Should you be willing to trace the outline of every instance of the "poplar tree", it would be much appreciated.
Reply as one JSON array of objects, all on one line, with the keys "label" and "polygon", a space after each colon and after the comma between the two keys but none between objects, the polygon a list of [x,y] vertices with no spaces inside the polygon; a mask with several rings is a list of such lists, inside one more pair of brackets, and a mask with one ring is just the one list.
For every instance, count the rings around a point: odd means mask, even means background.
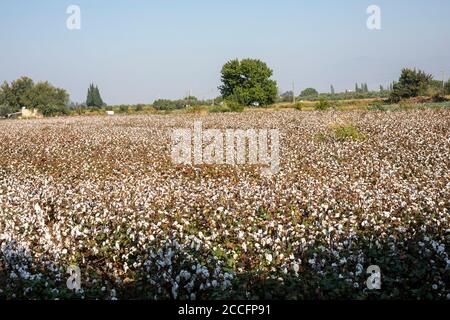
[{"label": "poplar tree", "polygon": [[105,105],[101,97],[98,87],[93,84],[91,84],[88,89],[87,97],[86,101],[86,105],[89,107],[101,108],[101,107]]},{"label": "poplar tree", "polygon": [[93,84],[90,84],[89,88],[88,89],[87,95],[86,104],[88,107],[92,107],[95,106],[94,102],[94,98],[93,94],[94,88]]}]

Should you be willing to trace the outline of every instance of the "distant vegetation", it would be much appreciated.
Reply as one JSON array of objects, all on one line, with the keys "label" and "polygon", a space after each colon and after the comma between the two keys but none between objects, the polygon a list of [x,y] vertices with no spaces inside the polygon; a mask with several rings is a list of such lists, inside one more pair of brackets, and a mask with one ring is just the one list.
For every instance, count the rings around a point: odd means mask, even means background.
[{"label": "distant vegetation", "polygon": [[358,93],[368,93],[369,91],[367,83],[364,83],[360,85],[357,84],[359,83],[356,83],[355,88],[355,92]]},{"label": "distant vegetation", "polygon": [[55,87],[48,82],[41,82],[35,83],[29,77],[23,77],[10,83],[4,82],[0,87],[0,118],[20,111],[23,106],[30,109],[35,108],[45,116],[76,115],[88,115],[103,114],[108,110],[119,114],[130,113],[149,113],[160,112],[164,113],[178,111],[191,113],[208,112],[216,113],[221,112],[243,112],[245,107],[286,107],[301,110],[316,110],[323,111],[335,108],[350,107],[363,107],[369,110],[384,110],[398,104],[405,105],[439,103],[447,101],[446,95],[450,94],[450,79],[446,82],[434,80],[432,76],[420,70],[410,69],[403,69],[399,80],[391,83],[386,88],[381,86],[375,91],[371,91],[366,83],[355,84],[355,91],[336,92],[332,84],[329,93],[320,93],[314,88],[305,88],[297,97],[293,91],[288,91],[278,94],[277,82],[271,79],[273,72],[263,61],[250,59],[228,61],[223,67],[221,73],[222,84],[219,88],[221,96],[213,99],[203,100],[191,95],[177,100],[159,99],[150,104],[124,105],[106,105],[101,96],[98,86],[91,84],[88,89],[86,102],[80,103],[69,102],[69,94],[63,89]]},{"label": "distant vegetation", "polygon": [[34,108],[39,110],[43,115],[48,116],[69,114],[67,106],[69,101],[69,94],[63,89],[55,87],[48,82],[40,82],[36,83],[31,79],[27,77],[23,77],[10,83],[6,82],[3,83],[0,88],[0,116],[5,116],[8,114],[20,111],[24,107],[32,109]]},{"label": "distant vegetation", "polygon": [[176,100],[160,99],[156,100],[153,104],[153,107],[157,110],[177,110],[182,109],[187,107],[207,105],[211,104],[213,102],[210,100],[200,100],[196,97],[194,96],[190,96],[182,99]]},{"label": "distant vegetation", "polygon": [[307,88],[301,92],[300,97],[305,98],[317,98],[319,95],[318,91],[316,89],[312,88]]}]

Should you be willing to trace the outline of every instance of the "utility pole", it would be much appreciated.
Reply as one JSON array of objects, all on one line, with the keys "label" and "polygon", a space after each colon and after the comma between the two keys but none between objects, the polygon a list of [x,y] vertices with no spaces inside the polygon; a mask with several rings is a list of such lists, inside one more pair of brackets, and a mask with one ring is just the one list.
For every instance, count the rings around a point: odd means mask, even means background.
[{"label": "utility pole", "polygon": [[444,69],[441,70],[442,76],[443,81],[442,79],[443,86],[443,95],[445,98],[445,73]]},{"label": "utility pole", "polygon": [[294,106],[296,102],[295,87],[295,81],[293,81],[292,84],[293,101]]}]

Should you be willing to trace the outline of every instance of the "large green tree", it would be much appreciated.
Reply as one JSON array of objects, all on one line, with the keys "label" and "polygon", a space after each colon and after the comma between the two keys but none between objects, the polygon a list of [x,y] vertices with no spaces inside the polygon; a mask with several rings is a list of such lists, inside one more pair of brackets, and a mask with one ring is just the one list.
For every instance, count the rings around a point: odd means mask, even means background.
[{"label": "large green tree", "polygon": [[86,105],[89,107],[95,106],[94,105],[94,93],[93,95],[94,89],[94,85],[92,84],[91,83],[88,89],[86,101]]},{"label": "large green tree", "polygon": [[240,60],[236,59],[228,62],[222,67],[221,76],[222,84],[219,89],[224,99],[232,100],[241,104],[248,106],[257,104],[262,105],[269,105],[276,101],[278,89],[276,81],[270,79],[274,73],[263,61],[252,59],[246,59]]},{"label": "large green tree", "polygon": [[30,92],[34,86],[33,80],[27,77],[23,77],[14,81],[10,84],[5,81],[0,88],[0,103],[9,107],[14,111],[19,111],[22,107],[26,107],[29,100],[28,96],[30,95]]},{"label": "large green tree", "polygon": [[63,89],[55,87],[46,81],[47,82],[40,82],[34,85],[29,92],[26,98],[26,103],[27,107],[32,108],[40,109],[43,113],[47,113],[44,111],[49,108],[63,108],[67,106],[69,102],[69,96],[67,92]]},{"label": "large green tree", "polygon": [[424,72],[420,70],[413,69],[409,69],[405,68],[402,71],[399,81],[394,84],[392,93],[391,94],[391,99],[393,102],[397,102],[401,100],[426,94],[429,87],[433,80],[433,76]]},{"label": "large green tree", "polygon": [[69,94],[63,89],[55,87],[48,82],[39,82],[35,84],[31,78],[23,77],[10,83],[4,82],[0,88],[0,105],[6,106],[3,109],[13,112],[19,111],[23,107],[32,109],[35,108],[42,112],[44,115],[49,116],[57,114],[66,113],[66,107],[69,101]]}]

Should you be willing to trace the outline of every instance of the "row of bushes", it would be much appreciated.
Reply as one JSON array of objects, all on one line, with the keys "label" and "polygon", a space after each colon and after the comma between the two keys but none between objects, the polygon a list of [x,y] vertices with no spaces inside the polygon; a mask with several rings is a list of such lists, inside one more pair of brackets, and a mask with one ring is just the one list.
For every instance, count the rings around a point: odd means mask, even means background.
[{"label": "row of bushes", "polygon": [[312,101],[329,100],[345,100],[368,99],[372,99],[379,98],[381,99],[388,98],[390,93],[389,91],[385,91],[381,92],[372,91],[373,92],[353,92],[333,93],[335,94],[329,93],[321,93],[317,95],[313,96],[301,96],[297,98],[300,100]]},{"label": "row of bushes", "polygon": [[[391,110],[403,110],[418,107],[416,108],[441,107],[450,107],[450,102],[438,102],[430,98],[425,103],[405,100],[393,105],[388,99],[382,100],[374,100],[368,103],[364,101],[345,102],[341,102],[334,100],[327,100],[323,98],[311,104],[303,102],[298,102],[293,105],[287,105],[283,107],[293,108],[300,111],[309,110],[324,111],[349,107],[352,108],[359,108],[363,109],[384,111]],[[244,112],[245,107],[234,101],[226,101],[219,105],[212,106],[208,105],[197,105],[191,106],[181,109],[158,109],[151,105],[146,105],[140,104],[131,106],[127,105],[111,106],[100,109],[79,109],[75,111],[69,110],[69,114],[103,114],[109,110],[113,111],[118,114],[149,113],[157,113],[161,112],[168,113],[179,110],[186,113],[206,113],[204,112],[215,113]]]}]

